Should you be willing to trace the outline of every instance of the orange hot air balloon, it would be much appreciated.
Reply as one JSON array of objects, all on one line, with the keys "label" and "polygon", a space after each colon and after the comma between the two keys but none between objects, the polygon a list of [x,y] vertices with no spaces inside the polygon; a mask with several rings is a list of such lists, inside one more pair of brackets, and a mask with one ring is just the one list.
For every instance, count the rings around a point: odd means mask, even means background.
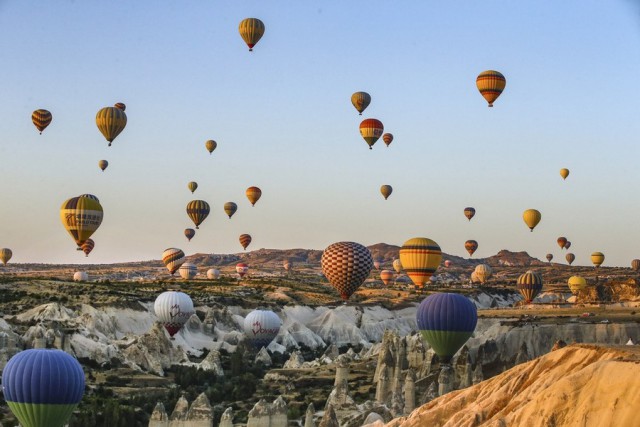
[{"label": "orange hot air balloon", "polygon": [[380,278],[384,284],[384,285],[388,285],[389,283],[393,278],[394,274],[392,271],[388,270],[382,270],[380,274]]},{"label": "orange hot air balloon", "polygon": [[362,136],[365,140],[371,149],[376,142],[382,135],[384,131],[384,127],[381,121],[376,119],[370,118],[362,121],[359,128]]},{"label": "orange hot air balloon", "polygon": [[255,204],[260,198],[262,194],[262,192],[260,188],[254,186],[250,187],[246,190],[246,196],[253,206],[255,206]]},{"label": "orange hot air balloon", "polygon": [[477,77],[476,84],[479,91],[488,103],[488,107],[493,107],[493,103],[502,93],[506,85],[506,79],[500,72],[492,70],[488,70],[483,72]]},{"label": "orange hot air balloon", "polygon": [[51,123],[52,119],[52,114],[48,110],[44,109],[36,109],[32,114],[32,121],[35,126],[41,134],[47,126]]},{"label": "orange hot air balloon", "polygon": [[92,240],[94,239],[87,239],[81,246],[82,251],[84,252],[86,257],[87,257],[94,248],[95,246],[95,242]]},{"label": "orange hot air balloon", "polygon": [[557,243],[558,245],[561,249],[565,248],[566,242],[567,244],[567,239],[564,237],[560,237],[557,239]]},{"label": "orange hot air balloon", "polygon": [[477,250],[478,246],[478,242],[474,240],[467,240],[464,245],[466,249],[470,256],[472,256],[475,251]]},{"label": "orange hot air balloon", "polygon": [[386,133],[382,135],[383,141],[387,147],[390,145],[394,138],[392,134],[390,133]]},{"label": "orange hot air balloon", "polygon": [[560,170],[560,174],[564,181],[568,177],[570,173],[569,169],[563,168]]},{"label": "orange hot air balloon", "polygon": [[245,42],[249,48],[249,51],[252,51],[254,47],[262,37],[265,31],[265,26],[263,22],[259,19],[255,18],[248,18],[241,21],[239,25],[239,32],[242,38]]},{"label": "orange hot air balloon", "polygon": [[474,217],[476,212],[475,208],[471,207],[467,207],[464,209],[464,213],[465,217],[467,217],[469,221]]},{"label": "orange hot air balloon", "polygon": [[239,236],[239,241],[244,250],[246,250],[246,249],[251,242],[252,240],[251,236],[248,234],[243,234]]}]

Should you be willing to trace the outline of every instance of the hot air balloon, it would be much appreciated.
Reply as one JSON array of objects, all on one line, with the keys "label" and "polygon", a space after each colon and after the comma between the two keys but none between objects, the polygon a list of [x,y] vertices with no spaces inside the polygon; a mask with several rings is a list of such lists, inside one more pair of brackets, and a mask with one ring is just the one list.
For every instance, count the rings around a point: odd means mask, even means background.
[{"label": "hot air balloon", "polygon": [[162,260],[166,267],[172,275],[176,272],[181,265],[185,262],[185,255],[183,251],[177,248],[168,248],[163,252],[162,256]]},{"label": "hot air balloon", "polygon": [[486,283],[490,278],[492,275],[492,270],[490,266],[486,264],[480,264],[475,267],[474,272],[476,277],[479,281],[482,284]]},{"label": "hot air balloon", "polygon": [[570,266],[575,259],[575,255],[571,253],[567,253],[565,257],[566,260]]},{"label": "hot air balloon", "polygon": [[341,298],[345,301],[358,289],[368,276],[373,266],[373,260],[369,249],[362,245],[354,242],[338,242],[330,245],[323,252],[321,259],[321,265],[323,273],[330,283],[340,294]]},{"label": "hot air balloon", "polygon": [[380,261],[376,259],[375,261],[374,259],[373,265],[376,270],[380,270],[381,265],[382,265],[381,261]]},{"label": "hot air balloon", "polygon": [[251,236],[248,234],[243,234],[239,236],[239,241],[244,250],[248,247],[252,240]]},{"label": "hot air balloon", "polygon": [[91,239],[87,239],[81,246],[82,251],[84,252],[86,257],[88,257],[89,253],[93,250],[95,246],[95,242]]},{"label": "hot air balloon", "polygon": [[81,250],[81,245],[97,230],[101,223],[103,218],[103,209],[96,197],[95,199],[86,195],[72,198],[65,201],[62,205],[60,211],[60,217],[63,225],[72,237],[78,246],[78,250]]},{"label": "hot air balloon", "polygon": [[568,286],[572,294],[576,294],[587,287],[587,283],[585,279],[583,277],[577,276],[573,276],[568,279]]},{"label": "hot air balloon", "polygon": [[430,239],[422,237],[417,237],[405,241],[399,252],[402,265],[406,273],[412,280],[416,288],[420,290],[433,274],[441,263],[442,253],[438,244],[434,241]]},{"label": "hot air balloon", "polygon": [[197,266],[193,264],[188,262],[185,262],[179,267],[178,271],[181,277],[185,280],[190,280],[194,278],[197,274]]},{"label": "hot air balloon", "polygon": [[391,280],[393,279],[394,275],[394,273],[390,270],[382,270],[380,273],[380,278],[384,284],[384,285],[388,285]]},{"label": "hot air balloon", "polygon": [[400,273],[402,270],[402,264],[400,260],[401,259],[395,259],[392,264],[393,267],[396,272],[396,273]]},{"label": "hot air balloon", "polygon": [[229,219],[232,217],[237,210],[237,206],[236,203],[232,202],[226,202],[224,205],[224,210],[227,215],[228,215]]},{"label": "hot air balloon", "polygon": [[533,230],[541,220],[541,214],[538,210],[534,209],[528,209],[523,212],[523,219],[526,224],[530,229],[531,233]]},{"label": "hot air balloon", "polygon": [[391,186],[389,185],[382,185],[380,189],[380,190],[381,193],[384,197],[386,201],[391,194],[393,190]]},{"label": "hot air balloon", "polygon": [[177,291],[167,291],[160,294],[156,299],[154,305],[154,312],[169,334],[172,338],[183,326],[191,317],[195,312],[192,300],[187,294]]},{"label": "hot air balloon", "polygon": [[265,26],[263,22],[259,19],[255,18],[246,18],[240,22],[239,27],[239,32],[242,38],[248,46],[250,51],[252,51],[254,47],[262,37],[265,31]]},{"label": "hot air balloon", "polygon": [[370,118],[362,121],[359,127],[361,135],[365,140],[371,149],[377,140],[382,136],[384,129],[382,122],[376,119]]},{"label": "hot air balloon", "polygon": [[249,268],[247,264],[245,263],[238,263],[236,266],[236,271],[240,278],[243,278],[246,273],[248,272]]},{"label": "hot air balloon", "polygon": [[564,168],[563,167],[560,171],[560,174],[564,181],[569,175],[570,171],[568,169]]},{"label": "hot air balloon", "polygon": [[244,321],[244,331],[247,342],[254,348],[257,349],[268,346],[278,334],[282,323],[279,317],[273,312],[269,310],[254,310],[248,314]]},{"label": "hot air balloon", "polygon": [[473,240],[467,240],[464,245],[465,249],[466,249],[470,256],[472,256],[475,251],[477,250],[478,246],[478,245],[477,241]]},{"label": "hot air balloon", "polygon": [[79,271],[77,272],[75,272],[73,276],[73,281],[76,282],[85,282],[89,280],[89,277],[87,272]]},{"label": "hot air balloon", "polygon": [[184,230],[184,231],[185,238],[186,236],[189,242],[195,235],[196,234],[194,229],[188,228]]},{"label": "hot air balloon", "polygon": [[549,253],[546,256],[547,261],[550,262],[551,262],[553,258],[553,254]]},{"label": "hot air balloon", "polygon": [[361,116],[364,110],[368,107],[371,101],[371,97],[368,93],[359,91],[361,92],[355,92],[351,97],[351,101],[353,105]]},{"label": "hot air balloon", "polygon": [[98,111],[96,115],[96,124],[98,128],[108,142],[110,147],[115,138],[123,131],[127,123],[127,117],[124,111],[115,107],[105,107]]},{"label": "hot air balloon", "polygon": [[604,254],[600,252],[593,252],[591,255],[591,260],[594,266],[597,268],[602,264],[605,258]]},{"label": "hot air balloon", "polygon": [[441,363],[450,364],[452,358],[474,332],[477,322],[477,310],[475,305],[462,295],[449,293],[435,293],[424,299],[419,306],[416,315],[417,325],[424,339],[433,349],[438,356]]},{"label": "hot air balloon", "polygon": [[195,192],[198,187],[198,186],[197,182],[192,181],[190,182],[189,182],[187,186],[189,190],[190,190],[192,194]]},{"label": "hot air balloon", "polygon": [[293,262],[289,260],[285,260],[283,263],[283,267],[286,271],[290,271],[291,270],[293,266]]},{"label": "hot air balloon", "polygon": [[93,200],[99,203],[100,202],[96,195],[89,194],[83,194],[77,197],[85,197],[89,199]]},{"label": "hot air balloon", "polygon": [[257,187],[253,186],[246,189],[246,196],[252,205],[253,207],[261,197],[262,193],[261,189]]},{"label": "hot air balloon", "polygon": [[41,134],[46,127],[51,123],[52,119],[52,114],[48,110],[44,109],[36,109],[32,114],[32,121],[35,126]]},{"label": "hot air balloon", "polygon": [[205,143],[205,147],[210,154],[216,149],[217,145],[216,141],[212,140],[207,140]]},{"label": "hot air balloon", "polygon": [[476,212],[475,208],[471,207],[467,207],[464,209],[464,213],[465,217],[467,217],[469,221],[474,217]]},{"label": "hot air balloon", "polygon": [[561,249],[565,248],[566,242],[567,244],[567,239],[564,237],[560,237],[557,239],[557,243],[558,245]]},{"label": "hot air balloon", "polygon": [[220,276],[220,271],[217,269],[212,269],[214,268],[207,270],[207,278],[211,280],[215,280],[219,278]]},{"label": "hot air balloon", "polygon": [[4,368],[2,375],[2,387],[7,404],[20,423],[24,427],[60,427],[67,425],[77,405],[82,399],[85,387],[85,377],[82,367],[74,357],[62,350],[46,349],[30,349],[16,353],[8,362]]},{"label": "hot air balloon", "polygon": [[452,261],[448,260],[445,260],[444,263],[445,268],[448,268],[452,265]]},{"label": "hot air balloon", "polygon": [[210,212],[209,204],[205,201],[201,200],[193,200],[188,203],[186,210],[187,214],[194,223],[196,225],[196,229],[199,229],[199,225],[204,221]]},{"label": "hot air balloon", "polygon": [[479,74],[476,81],[477,88],[488,103],[488,107],[493,107],[493,102],[500,96],[506,85],[506,79],[500,72],[492,70],[488,70]]},{"label": "hot air balloon", "polygon": [[532,271],[528,271],[517,278],[517,288],[520,293],[524,298],[527,304],[531,303],[536,296],[542,289],[543,285],[543,281],[542,276],[538,273]]},{"label": "hot air balloon", "polygon": [[118,102],[114,104],[114,107],[120,109],[120,110],[125,111],[126,109],[126,105],[124,103]]},{"label": "hot air balloon", "polygon": [[106,160],[100,160],[98,163],[99,168],[103,171],[108,167],[108,161]]},{"label": "hot air balloon", "polygon": [[382,135],[383,141],[387,147],[391,144],[394,138],[392,134],[390,133],[386,133]]},{"label": "hot air balloon", "polygon": [[571,242],[569,241],[568,240],[564,246],[565,249],[569,249],[571,246]]},{"label": "hot air balloon", "polygon": [[476,271],[473,271],[470,276],[470,279],[471,283],[480,283],[480,279],[477,276],[475,272]]},{"label": "hot air balloon", "polygon": [[0,249],[0,261],[2,261],[3,265],[6,265],[12,257],[12,253],[11,249],[7,248],[4,248]]},{"label": "hot air balloon", "polygon": [[[636,271],[640,270],[640,259],[633,259],[631,263],[631,268]],[[4,257],[3,260],[4,262]],[[6,265],[6,262],[5,263]]]}]

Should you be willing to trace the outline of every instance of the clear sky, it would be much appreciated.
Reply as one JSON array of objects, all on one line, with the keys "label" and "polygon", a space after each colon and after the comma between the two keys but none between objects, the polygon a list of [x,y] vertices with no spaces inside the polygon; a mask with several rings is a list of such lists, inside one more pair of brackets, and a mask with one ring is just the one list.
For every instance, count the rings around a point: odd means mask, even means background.
[{"label": "clear sky", "polygon": [[[189,253],[233,253],[241,251],[237,236],[244,232],[254,236],[250,248],[324,248],[335,241],[353,240],[367,245],[382,242],[400,245],[412,236],[432,237],[448,253],[466,257],[465,240],[478,240],[477,258],[492,255],[501,249],[524,250],[541,259],[549,252],[564,260],[555,238],[567,236],[578,265],[588,264],[591,251],[603,251],[606,265],[627,265],[640,256],[638,214],[640,210],[640,5],[630,0],[414,1],[49,1],[0,1],[0,169],[2,176],[0,211],[0,246],[13,249],[13,262],[113,262],[158,259],[165,248],[175,246]],[[104,208],[104,221],[93,237],[97,246],[87,259],[61,225],[58,212],[63,200],[86,192],[98,195]],[[95,126],[95,112],[116,102],[127,104],[128,125],[110,148]],[[474,86],[477,74],[490,68],[504,73],[507,87],[491,110]],[[388,149],[380,140],[371,152],[357,130],[365,117],[377,117],[396,138]],[[192,225],[184,209],[193,198],[207,200],[213,210],[190,243],[182,232]],[[266,24],[266,33],[251,54],[238,34],[238,23],[246,17],[258,17]],[[40,136],[30,121],[31,111],[44,107],[53,113],[53,123]],[[371,93],[372,103],[361,118],[350,103],[351,93],[361,90]],[[522,212],[529,207],[540,210],[544,218],[532,234],[522,221]],[[243,191],[252,184],[262,188],[263,197],[252,209]],[[234,218],[227,219],[221,206],[228,200],[240,205]],[[378,191],[381,184],[391,184],[395,191],[386,202]],[[203,146],[206,139],[217,140],[218,149],[210,157]],[[466,205],[478,209],[471,223],[462,214]],[[192,179],[200,185],[193,197],[185,185]],[[103,174],[96,164],[104,158],[111,164]],[[566,182],[558,174],[562,166],[572,170]]]}]

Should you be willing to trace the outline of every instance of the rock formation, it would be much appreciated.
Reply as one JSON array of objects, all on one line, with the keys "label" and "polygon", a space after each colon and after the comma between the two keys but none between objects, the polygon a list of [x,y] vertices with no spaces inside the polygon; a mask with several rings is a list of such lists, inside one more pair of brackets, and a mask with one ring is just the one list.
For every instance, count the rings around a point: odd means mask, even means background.
[{"label": "rock formation", "polygon": [[[307,408],[305,414],[305,419],[304,426],[302,427],[315,427],[315,423],[314,419],[315,409],[313,403],[310,403]],[[222,427],[224,426],[219,426]]]},{"label": "rock formation", "polygon": [[340,427],[334,408],[331,404],[328,403],[325,408],[323,417],[318,426],[319,427]]},{"label": "rock formation", "polygon": [[300,369],[305,361],[304,358],[300,352],[296,350],[296,351],[292,352],[290,357],[285,364],[284,363],[283,369]]},{"label": "rock formation", "polygon": [[344,378],[341,383],[335,386],[328,397],[326,405],[330,405],[336,409],[340,409],[354,405],[354,401],[349,394],[348,382]]},{"label": "rock formation", "polygon": [[438,379],[438,393],[440,397],[450,392],[454,389],[454,382],[455,374],[453,368],[449,365],[443,363]]},{"label": "rock formation", "polygon": [[336,373],[334,382],[334,386],[340,384],[344,380],[348,380],[349,376],[349,367],[351,363],[351,358],[345,354],[346,355],[339,355],[335,362],[336,366]]},{"label": "rock formation", "polygon": [[273,363],[271,358],[266,348],[262,347],[255,357],[254,363],[261,363],[266,367],[270,367]]},{"label": "rock formation", "polygon": [[248,415],[247,427],[287,427],[288,422],[287,417],[288,406],[280,395],[272,404],[267,403],[264,399],[260,399],[254,406]]},{"label": "rock formation", "polygon": [[189,408],[189,404],[185,396],[183,394],[178,400],[174,409],[169,419],[171,422],[176,421],[186,421],[188,413]]},{"label": "rock formation", "polygon": [[409,369],[405,377],[404,390],[404,413],[407,414],[411,413],[415,408],[415,394],[416,396],[415,387],[415,372],[413,369]]},{"label": "rock formation", "polygon": [[217,377],[223,377],[224,373],[220,357],[220,352],[216,350],[211,350],[204,360],[202,360],[198,366],[199,368],[205,371],[210,371],[214,373]]},{"label": "rock formation", "polygon": [[189,423],[183,427],[212,427],[213,423],[213,411],[208,398],[205,393],[201,393],[192,403],[187,414],[187,420]]},{"label": "rock formation", "polygon": [[233,427],[233,418],[234,416],[232,407],[228,407],[222,414],[220,422],[219,427]]},{"label": "rock formation", "polygon": [[155,407],[153,412],[152,412],[148,426],[151,427],[169,427],[169,419],[164,406],[162,402],[158,402]]}]

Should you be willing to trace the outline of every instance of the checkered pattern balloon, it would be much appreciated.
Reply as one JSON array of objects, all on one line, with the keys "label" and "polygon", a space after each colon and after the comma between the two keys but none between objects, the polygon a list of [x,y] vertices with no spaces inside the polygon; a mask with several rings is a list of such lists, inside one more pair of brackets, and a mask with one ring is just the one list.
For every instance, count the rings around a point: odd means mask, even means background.
[{"label": "checkered pattern balloon", "polygon": [[321,260],[322,271],[332,285],[340,294],[342,299],[346,301],[358,288],[365,280],[368,276],[373,266],[373,260],[370,251],[364,246],[354,242],[338,242],[331,245],[324,250]]}]

